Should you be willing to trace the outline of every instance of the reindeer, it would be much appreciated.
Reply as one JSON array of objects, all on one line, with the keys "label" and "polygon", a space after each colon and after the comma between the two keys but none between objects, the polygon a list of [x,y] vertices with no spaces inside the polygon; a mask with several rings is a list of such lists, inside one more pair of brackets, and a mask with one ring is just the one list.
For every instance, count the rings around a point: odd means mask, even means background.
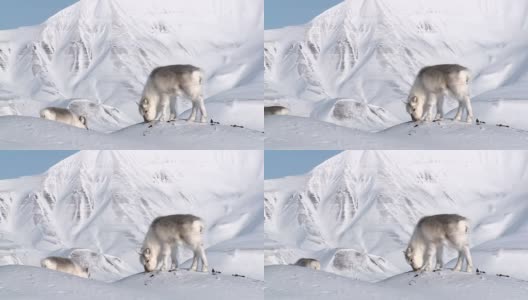
[{"label": "reindeer", "polygon": [[469,87],[470,73],[467,68],[459,65],[445,64],[447,65],[438,65],[426,67],[420,70],[411,89],[406,106],[406,111],[410,114],[413,121],[425,120],[426,121],[432,121],[433,117],[433,108],[437,108],[436,120],[442,120],[444,115],[443,106],[444,96],[449,95],[453,96],[459,103],[458,109],[454,120],[461,121],[463,110],[467,110],[467,116],[466,121],[470,124],[473,120],[473,112],[469,95]]},{"label": "reindeer", "polygon": [[87,267],[82,267],[69,258],[58,257],[52,256],[53,257],[48,257],[41,260],[41,266],[45,268],[58,271],[67,273],[81,277],[86,278],[90,277],[89,271]]},{"label": "reindeer", "polygon": [[[172,270],[178,268],[177,255],[177,248],[183,244],[191,248],[194,254],[191,269],[196,272],[199,258],[202,263],[202,272],[208,272],[208,264],[202,244],[202,235],[204,228],[204,223],[200,218],[189,214],[184,215],[169,215],[156,218],[151,224],[144,240],[140,253],[140,263],[144,266],[145,272],[151,272],[160,268],[165,272],[170,266]],[[168,264],[169,257],[172,257],[172,265]]]},{"label": "reindeer", "polygon": [[307,258],[300,258],[295,264],[296,266],[300,266],[310,268],[316,270],[320,270],[321,268],[320,263],[317,259]]},{"label": "reindeer", "polygon": [[46,119],[55,121],[63,123],[80,128],[88,129],[87,124],[86,118],[83,116],[79,116],[74,113],[69,109],[54,107],[48,107],[40,110],[40,117]]},{"label": "reindeer", "polygon": [[[191,114],[187,121],[197,121],[197,113],[199,108],[201,115],[201,123],[206,122],[207,115],[202,94],[202,82],[203,74],[200,68],[190,65],[171,65],[156,68],[150,73],[143,91],[141,99],[139,103],[139,114],[143,117],[145,122],[150,122],[157,119],[164,121],[175,120],[178,116],[176,101],[178,96],[185,95],[192,101],[192,109]],[[168,106],[170,106],[170,115],[167,114]]]},{"label": "reindeer", "polygon": [[467,262],[466,271],[472,273],[473,265],[468,243],[469,220],[464,217],[456,214],[441,214],[439,215],[427,216],[420,219],[415,228],[410,241],[404,255],[407,262],[411,266],[414,271],[431,271],[433,267],[433,258],[436,253],[436,269],[441,269],[443,266],[443,246],[447,244],[458,251],[458,260],[453,270],[460,271],[462,266],[464,258]]},{"label": "reindeer", "polygon": [[264,115],[288,115],[289,113],[289,112],[288,108],[281,106],[267,106],[269,107],[264,107]]}]

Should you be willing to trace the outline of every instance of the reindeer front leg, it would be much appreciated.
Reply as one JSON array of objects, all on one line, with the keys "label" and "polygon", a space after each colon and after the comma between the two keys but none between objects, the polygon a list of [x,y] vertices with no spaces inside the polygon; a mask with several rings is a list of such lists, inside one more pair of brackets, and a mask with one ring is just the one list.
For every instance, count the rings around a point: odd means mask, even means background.
[{"label": "reindeer front leg", "polygon": [[207,114],[206,109],[204,104],[204,100],[203,97],[199,96],[197,100],[198,101],[201,115],[201,120],[199,121],[203,123],[207,122]]},{"label": "reindeer front leg", "polygon": [[169,120],[169,116],[168,112],[170,104],[170,98],[167,94],[163,94],[161,95],[160,104],[160,111],[161,109],[160,116],[160,121],[164,122]]},{"label": "reindeer front leg", "polygon": [[192,103],[192,108],[191,113],[188,119],[187,118],[187,122],[191,122],[195,120],[196,119],[197,109],[198,111],[197,103],[195,101],[191,101]]},{"label": "reindeer front leg", "polygon": [[460,121],[462,116],[464,105],[462,101],[458,100],[459,105],[457,109],[457,112],[454,119],[456,121]]},{"label": "reindeer front leg", "polygon": [[436,249],[436,265],[435,269],[442,269],[443,267],[443,245],[438,245]]},{"label": "reindeer front leg", "polygon": [[470,253],[469,246],[465,245],[467,246],[464,246],[463,251],[467,264],[466,268],[466,272],[473,272],[473,265],[472,258]]},{"label": "reindeer front leg", "polygon": [[460,271],[462,267],[463,259],[463,251],[461,250],[459,250],[458,253],[459,254],[457,260],[456,264],[453,270],[456,271]]},{"label": "reindeer front leg", "polygon": [[204,245],[200,245],[199,249],[200,259],[202,263],[202,272],[208,272],[208,263],[203,246]]},{"label": "reindeer front leg", "polygon": [[473,112],[471,102],[469,96],[465,96],[464,99],[464,104],[467,111],[467,117],[466,122],[468,123],[472,123],[473,121]]},{"label": "reindeer front leg", "polygon": [[427,96],[426,101],[424,107],[424,113],[421,119],[429,122],[433,120],[433,111],[434,109],[437,105],[437,99],[435,94],[430,92]]},{"label": "reindeer front leg", "polygon": [[428,244],[425,252],[424,259],[424,264],[420,270],[421,271],[432,271],[433,265],[433,258],[435,255],[436,249],[435,245]]},{"label": "reindeer front leg", "polygon": [[176,269],[178,268],[178,247],[176,246],[174,247],[173,248],[171,254],[172,263],[171,264],[171,269],[175,270]]},{"label": "reindeer front leg", "polygon": [[435,119],[435,120],[439,121],[443,120],[444,116],[443,106],[444,102],[444,95],[440,95],[438,96],[437,109],[437,113]]},{"label": "reindeer front leg", "polygon": [[168,261],[169,258],[171,253],[171,249],[169,245],[165,244],[164,244],[161,249],[159,262],[161,263],[161,271],[166,271],[168,270],[170,265]]},{"label": "reindeer front leg", "polygon": [[178,109],[177,104],[178,98],[179,97],[175,96],[170,99],[170,121],[175,120],[177,119],[178,115]]},{"label": "reindeer front leg", "polygon": [[198,249],[193,249],[193,259],[192,264],[190,270],[195,271],[197,271],[198,261],[198,257],[199,253]]}]

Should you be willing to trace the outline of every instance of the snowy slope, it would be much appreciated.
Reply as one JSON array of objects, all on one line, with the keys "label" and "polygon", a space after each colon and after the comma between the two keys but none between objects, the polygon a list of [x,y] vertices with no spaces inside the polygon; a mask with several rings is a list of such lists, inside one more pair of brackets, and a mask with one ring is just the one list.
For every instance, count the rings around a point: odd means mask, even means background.
[{"label": "snowy slope", "polygon": [[[77,113],[86,114],[93,130],[111,132],[143,121],[137,111],[137,103],[148,75],[155,66],[174,64],[193,64],[202,68],[205,72],[204,91],[211,118],[256,129],[262,131],[262,114],[261,110],[263,73],[262,35],[254,33],[263,31],[263,1],[212,0],[206,3],[200,2],[154,0],[148,2],[136,0],[83,0],[59,12],[40,25],[0,31],[0,115],[38,116],[38,111],[45,106],[71,107]],[[181,99],[178,110],[183,113],[191,107],[189,101]],[[245,112],[245,117],[237,116]]]},{"label": "snowy slope", "polygon": [[0,139],[0,148],[17,150],[26,149],[92,149],[96,150],[111,149],[195,149],[199,150],[218,149],[263,149],[264,133],[231,123],[213,124],[192,124],[182,120],[176,122],[151,124],[143,123],[136,124],[110,133],[106,133],[82,129],[60,123],[38,118],[17,116],[0,117],[0,127],[10,129],[1,132]]},{"label": "snowy slope", "polygon": [[[472,70],[471,92],[475,109],[475,116],[489,123],[505,123],[519,129],[528,130],[527,124],[517,116],[525,114],[528,100],[528,57],[525,50],[528,45],[528,2],[511,0],[471,0],[462,2],[453,0],[442,1],[424,0],[346,0],[321,14],[305,25],[265,31],[265,105],[283,105],[289,107],[292,115],[306,117],[366,131],[378,131],[411,120],[402,104],[419,69],[425,66],[443,63],[458,63],[466,66]],[[343,115],[341,106],[337,105],[343,98],[360,104],[353,106],[347,106],[348,113]],[[457,105],[453,99],[446,103],[447,111],[453,110]],[[321,131],[322,136],[332,131]]]},{"label": "snowy slope", "polygon": [[478,274],[456,273],[448,271],[421,274],[417,276],[411,272],[392,277],[385,281],[373,284],[344,277],[329,273],[293,266],[267,266],[265,270],[266,274],[266,282],[265,297],[271,299],[356,299],[360,300],[383,299],[430,299],[434,300],[453,299],[484,299],[488,300],[501,299],[511,299],[519,300],[528,298],[528,282],[515,279],[497,276],[493,274]]},{"label": "snowy slope", "polygon": [[[266,264],[290,264],[300,257],[316,257],[321,261],[322,267],[326,271],[369,281],[376,281],[410,270],[401,253],[406,247],[415,224],[422,216],[443,213],[458,213],[471,219],[471,245],[475,266],[490,273],[500,273],[523,279],[528,279],[525,271],[528,267],[528,222],[526,217],[528,213],[528,190],[526,186],[528,161],[528,152],[521,151],[348,151],[331,158],[304,175],[265,181],[265,200]],[[452,268],[456,253],[451,250],[445,257]]]},{"label": "snowy slope", "polygon": [[180,270],[168,273],[150,274],[143,273],[130,276],[120,281],[112,283],[104,283],[99,281],[81,278],[45,269],[25,266],[2,266],[0,270],[0,298],[13,300],[22,299],[121,299],[212,299],[232,299],[234,294],[245,299],[263,299],[263,282],[251,279],[220,274],[214,275]]},{"label": "snowy slope", "polygon": [[[236,273],[259,279],[263,279],[262,244],[263,231],[262,200],[263,158],[261,151],[84,151],[67,158],[40,175],[0,181],[0,265],[11,264],[39,265],[40,258],[51,255],[71,256],[90,267],[94,279],[114,280],[142,271],[137,254],[149,225],[154,218],[161,215],[188,213],[194,214],[204,219],[206,224],[204,243],[211,267],[228,275]],[[190,267],[191,252],[187,250],[181,252],[182,267]]]},{"label": "snowy slope", "polygon": [[507,150],[528,148],[528,131],[516,129],[502,123],[471,124],[449,120],[434,122],[407,122],[399,124],[378,132],[368,132],[358,129],[341,126],[311,118],[292,116],[270,116],[265,119],[266,131],[264,142],[265,148],[270,150],[307,149],[324,149],[328,150],[343,149],[430,149],[434,150],[443,149],[449,150],[454,149],[468,150],[473,149],[502,149]]}]

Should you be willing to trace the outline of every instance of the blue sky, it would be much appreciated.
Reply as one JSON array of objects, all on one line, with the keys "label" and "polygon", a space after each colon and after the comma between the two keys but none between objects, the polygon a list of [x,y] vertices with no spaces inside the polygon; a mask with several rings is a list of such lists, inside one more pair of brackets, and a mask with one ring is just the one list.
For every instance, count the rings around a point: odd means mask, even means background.
[{"label": "blue sky", "polygon": [[32,175],[41,174],[58,162],[78,151],[27,151],[17,150],[15,151],[0,151],[0,179],[8,179]]},{"label": "blue sky", "polygon": [[326,10],[344,1],[342,0],[264,0],[265,8],[265,29],[270,29],[279,28],[287,26],[303,24],[308,22]]},{"label": "blue sky", "polygon": [[79,0],[1,0],[0,19],[0,29],[11,29],[23,26],[38,25],[59,11],[78,1]]},{"label": "blue sky", "polygon": [[338,154],[343,151],[326,151],[304,150],[302,151],[265,151],[265,179],[271,179],[294,175],[298,175],[306,173],[327,159]]}]

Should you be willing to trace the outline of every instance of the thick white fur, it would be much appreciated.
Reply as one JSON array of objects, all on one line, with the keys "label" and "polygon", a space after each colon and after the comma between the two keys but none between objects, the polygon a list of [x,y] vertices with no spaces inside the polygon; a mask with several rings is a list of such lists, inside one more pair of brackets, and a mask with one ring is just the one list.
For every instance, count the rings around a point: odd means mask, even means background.
[{"label": "thick white fur", "polygon": [[[153,70],[149,76],[145,85],[139,105],[139,112],[147,123],[156,120],[164,121],[175,120],[178,114],[177,109],[177,97],[184,95],[190,99],[192,103],[192,109],[191,114],[187,121],[197,121],[197,113],[200,109],[201,117],[200,122],[206,122],[207,115],[202,94],[202,82],[203,74],[201,69],[190,65],[173,65],[171,66],[159,67]],[[170,106],[170,116],[168,112]]]},{"label": "thick white fur", "polygon": [[307,258],[300,258],[295,264],[295,265],[309,268],[316,270],[320,270],[321,268],[320,263],[317,259]]},{"label": "thick white fur", "polygon": [[473,265],[468,243],[469,228],[468,220],[464,217],[454,214],[444,214],[424,217],[417,224],[407,248],[404,252],[405,258],[414,271],[431,271],[433,268],[433,260],[436,254],[436,268],[439,269],[443,267],[443,246],[448,245],[458,251],[458,259],[454,271],[461,271],[464,258],[467,262],[466,271],[472,273]]},{"label": "thick white fur", "polygon": [[[188,246],[194,253],[191,269],[196,272],[199,258],[202,263],[202,272],[207,272],[208,268],[208,264],[202,244],[202,233],[204,229],[203,221],[198,217],[191,215],[170,215],[157,218],[152,222],[144,240],[140,255],[140,263],[143,265],[146,272],[151,272],[158,269],[164,271],[170,268],[174,269],[178,267],[177,256],[177,248],[182,245]],[[172,257],[172,264],[168,261]]]},{"label": "thick white fur", "polygon": [[264,115],[288,115],[289,113],[289,112],[288,108],[281,106],[267,106],[269,107],[264,107]]},{"label": "thick white fur", "polygon": [[41,110],[40,113],[40,117],[46,119],[64,123],[73,126],[80,128],[87,129],[86,118],[83,116],[78,116],[68,109],[55,107],[49,107]]},{"label": "thick white fur", "polygon": [[68,258],[58,257],[48,257],[41,260],[41,266],[49,269],[67,273],[88,279],[89,275],[88,268],[84,268],[80,266],[72,260]]},{"label": "thick white fur", "polygon": [[415,80],[406,103],[406,111],[410,114],[413,121],[423,120],[432,122],[435,108],[437,113],[434,119],[441,120],[444,116],[443,105],[445,96],[450,95],[457,100],[459,104],[455,119],[460,122],[464,110],[468,111],[466,121],[470,124],[473,120],[473,112],[469,95],[469,87],[470,73],[468,69],[459,65],[436,65],[421,69]]}]

